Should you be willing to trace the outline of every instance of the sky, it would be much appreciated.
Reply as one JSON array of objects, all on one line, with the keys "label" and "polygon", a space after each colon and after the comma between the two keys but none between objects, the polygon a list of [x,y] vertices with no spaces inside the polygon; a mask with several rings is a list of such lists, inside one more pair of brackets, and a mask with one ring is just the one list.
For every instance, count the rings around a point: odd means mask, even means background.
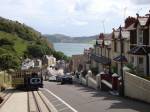
[{"label": "sky", "polygon": [[149,12],[150,8],[150,0],[0,0],[1,1],[0,6],[0,16],[9,19],[18,21],[32,27],[37,30],[43,34],[64,34],[70,36],[76,37],[77,36],[88,36],[98,34],[102,32],[108,33],[112,32],[112,28],[117,28],[121,25],[123,25],[124,19],[129,16],[136,16],[136,13],[139,13],[140,15],[144,15]]}]

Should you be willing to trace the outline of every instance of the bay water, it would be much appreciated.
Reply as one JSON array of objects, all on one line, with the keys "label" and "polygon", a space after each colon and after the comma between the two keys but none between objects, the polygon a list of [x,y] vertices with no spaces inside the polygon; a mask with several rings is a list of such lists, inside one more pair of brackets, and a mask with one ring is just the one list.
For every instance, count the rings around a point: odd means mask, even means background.
[{"label": "bay water", "polygon": [[77,43],[54,43],[54,47],[56,51],[60,51],[64,53],[65,55],[70,56],[77,54],[83,54],[84,50],[85,49],[87,49],[94,46],[91,44]]}]

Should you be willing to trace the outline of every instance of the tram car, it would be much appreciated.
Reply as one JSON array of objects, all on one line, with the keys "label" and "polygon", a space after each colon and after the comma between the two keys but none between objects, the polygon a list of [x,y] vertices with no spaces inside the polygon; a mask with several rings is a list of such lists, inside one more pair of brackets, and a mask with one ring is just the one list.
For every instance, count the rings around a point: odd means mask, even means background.
[{"label": "tram car", "polygon": [[38,88],[42,88],[43,86],[43,80],[42,73],[42,69],[37,68],[33,68],[31,69],[24,70],[20,70],[16,71],[13,75],[12,73],[12,85],[14,88],[21,89],[31,90],[35,89],[37,90]]}]

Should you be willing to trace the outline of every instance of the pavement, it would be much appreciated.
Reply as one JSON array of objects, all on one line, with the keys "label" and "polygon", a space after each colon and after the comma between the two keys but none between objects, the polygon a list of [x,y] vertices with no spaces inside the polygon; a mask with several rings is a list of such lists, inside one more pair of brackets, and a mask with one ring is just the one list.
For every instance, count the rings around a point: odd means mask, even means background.
[{"label": "pavement", "polygon": [[69,85],[61,85],[56,82],[44,82],[44,88],[46,88],[47,89],[42,89],[43,94],[44,94],[58,110],[64,109],[63,112],[104,112],[150,112],[150,104],[129,99],[111,95],[107,92],[96,91],[96,90],[83,86],[77,84]]},{"label": "pavement", "polygon": [[27,112],[27,108],[28,110],[27,105],[27,94],[28,93],[24,92],[15,91],[6,102],[0,109],[0,112]]}]

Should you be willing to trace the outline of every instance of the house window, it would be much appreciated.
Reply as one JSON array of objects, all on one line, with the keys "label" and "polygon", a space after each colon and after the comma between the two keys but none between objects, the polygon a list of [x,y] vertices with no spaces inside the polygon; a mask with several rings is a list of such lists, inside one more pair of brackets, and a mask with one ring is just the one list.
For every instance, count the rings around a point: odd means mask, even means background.
[{"label": "house window", "polygon": [[138,68],[138,72],[140,73],[143,73],[144,71],[144,58],[143,57],[139,57],[138,60],[138,66],[137,64]]},{"label": "house window", "polygon": [[117,43],[115,39],[114,42],[114,51],[117,52]]},{"label": "house window", "polygon": [[134,57],[132,55],[131,59],[131,63],[134,63]]},{"label": "house window", "polygon": [[[125,46],[124,48],[125,45],[123,40],[122,45],[122,52],[125,53]],[[121,43],[120,42],[120,44],[121,44]]]},{"label": "house window", "polygon": [[144,60],[143,59],[142,57],[139,57],[139,65],[143,65]]},{"label": "house window", "polygon": [[139,28],[138,35],[138,44],[141,44],[139,45],[143,44],[143,31],[140,29]]}]

